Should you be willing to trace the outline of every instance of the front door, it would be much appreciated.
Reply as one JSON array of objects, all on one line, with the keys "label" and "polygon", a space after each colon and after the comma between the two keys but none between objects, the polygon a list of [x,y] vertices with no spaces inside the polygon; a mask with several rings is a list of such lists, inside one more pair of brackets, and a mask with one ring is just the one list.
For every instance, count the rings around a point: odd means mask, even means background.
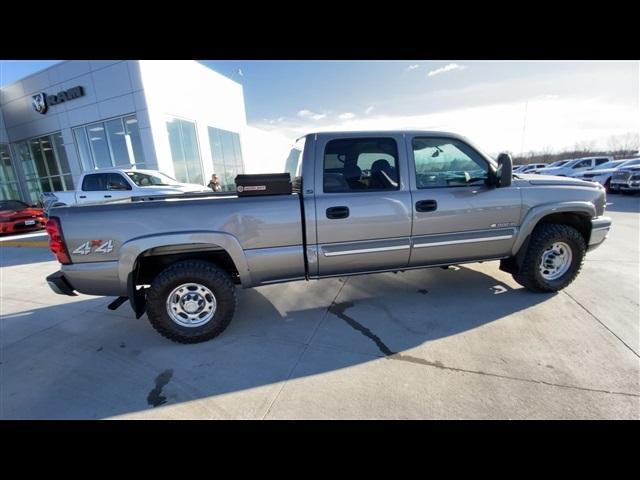
[{"label": "front door", "polygon": [[334,138],[323,138],[320,134],[316,147],[316,216],[319,276],[407,267],[409,258],[411,225],[411,195],[409,190],[407,165],[402,136]]},{"label": "front door", "polygon": [[415,266],[479,259],[496,258],[509,255],[514,242],[521,215],[521,194],[519,188],[514,186],[499,188],[488,184],[489,163],[487,159],[470,145],[456,138],[448,137],[415,136],[406,140],[410,157],[413,202],[412,207],[413,223],[410,265]]}]

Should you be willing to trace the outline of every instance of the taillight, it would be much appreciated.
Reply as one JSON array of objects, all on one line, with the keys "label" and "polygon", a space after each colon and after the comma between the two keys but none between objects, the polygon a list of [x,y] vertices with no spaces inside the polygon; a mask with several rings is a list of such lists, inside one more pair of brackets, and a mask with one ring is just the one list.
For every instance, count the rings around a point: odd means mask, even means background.
[{"label": "taillight", "polygon": [[56,257],[61,264],[70,264],[72,263],[70,258],[62,235],[62,231],[59,220],[58,218],[53,217],[48,220],[46,224],[46,229],[49,236],[49,247],[51,251]]}]

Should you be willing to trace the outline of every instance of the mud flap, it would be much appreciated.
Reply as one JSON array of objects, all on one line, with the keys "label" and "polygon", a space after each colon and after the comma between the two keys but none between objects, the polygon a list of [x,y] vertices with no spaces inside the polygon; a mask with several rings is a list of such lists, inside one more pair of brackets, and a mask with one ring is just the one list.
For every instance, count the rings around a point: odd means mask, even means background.
[{"label": "mud flap", "polygon": [[500,261],[500,270],[504,271],[511,274],[515,274],[519,273],[527,251],[530,240],[530,234],[524,241],[516,255]]},{"label": "mud flap", "polygon": [[136,287],[135,283],[133,279],[134,272],[131,272],[128,277],[127,286],[128,298],[131,306],[136,316],[136,319],[138,319],[145,313],[146,309],[146,302],[145,287]]}]

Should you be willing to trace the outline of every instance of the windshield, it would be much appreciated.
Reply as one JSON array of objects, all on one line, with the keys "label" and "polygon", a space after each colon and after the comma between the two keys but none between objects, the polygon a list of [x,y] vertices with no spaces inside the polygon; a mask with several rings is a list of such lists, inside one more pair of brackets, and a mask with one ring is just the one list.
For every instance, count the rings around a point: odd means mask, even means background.
[{"label": "windshield", "polygon": [[627,167],[631,166],[640,165],[640,159],[630,159],[632,160],[622,161],[624,162],[617,166],[620,167]]},{"label": "windshield", "polygon": [[0,210],[10,210],[17,211],[30,207],[27,204],[19,201],[11,200],[7,200],[9,201],[0,201]]},{"label": "windshield", "polygon": [[180,184],[176,180],[166,175],[159,172],[152,174],[139,172],[129,171],[131,172],[126,172],[127,176],[139,187],[156,186],[162,186],[175,185]]},{"label": "windshield", "polygon": [[550,167],[558,167],[563,165],[567,163],[569,161],[567,160],[563,160],[561,161],[557,161],[547,166]]}]

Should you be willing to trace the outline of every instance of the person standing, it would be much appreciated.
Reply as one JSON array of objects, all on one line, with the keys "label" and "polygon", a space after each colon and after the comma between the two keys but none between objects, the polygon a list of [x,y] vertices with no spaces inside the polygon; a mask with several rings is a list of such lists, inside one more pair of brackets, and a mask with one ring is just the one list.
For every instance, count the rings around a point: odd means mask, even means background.
[{"label": "person standing", "polygon": [[220,183],[219,178],[214,172],[208,185],[208,187],[212,189],[215,192],[222,192],[222,187]]}]

